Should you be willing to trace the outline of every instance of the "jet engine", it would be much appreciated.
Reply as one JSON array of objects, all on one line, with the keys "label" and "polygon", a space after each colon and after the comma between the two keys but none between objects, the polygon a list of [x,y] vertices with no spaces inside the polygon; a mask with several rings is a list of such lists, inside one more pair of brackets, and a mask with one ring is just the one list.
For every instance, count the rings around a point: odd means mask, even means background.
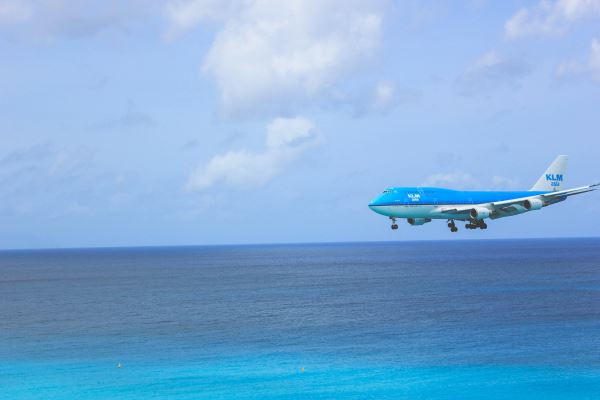
[{"label": "jet engine", "polygon": [[490,210],[486,208],[480,207],[474,207],[470,212],[470,216],[474,219],[478,220],[482,220],[490,216]]},{"label": "jet engine", "polygon": [[431,222],[431,218],[407,218],[407,222],[411,225],[413,226],[418,225],[422,225],[426,223]]},{"label": "jet engine", "polygon": [[542,208],[544,204],[542,200],[537,198],[530,198],[532,199],[528,199],[523,202],[524,207],[529,211],[534,210],[538,210]]}]

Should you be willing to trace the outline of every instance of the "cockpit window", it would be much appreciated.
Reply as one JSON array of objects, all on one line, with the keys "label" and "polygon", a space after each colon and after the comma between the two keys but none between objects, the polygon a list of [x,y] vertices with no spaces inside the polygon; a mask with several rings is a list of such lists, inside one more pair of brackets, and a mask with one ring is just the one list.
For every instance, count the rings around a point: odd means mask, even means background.
[{"label": "cockpit window", "polygon": [[387,189],[383,191],[383,195],[384,194],[392,193],[392,190],[391,189]]}]

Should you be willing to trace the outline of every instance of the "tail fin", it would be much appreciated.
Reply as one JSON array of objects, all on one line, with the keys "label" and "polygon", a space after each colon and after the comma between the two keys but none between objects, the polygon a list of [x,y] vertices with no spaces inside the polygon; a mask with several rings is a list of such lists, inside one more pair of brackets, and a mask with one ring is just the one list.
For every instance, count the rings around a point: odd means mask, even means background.
[{"label": "tail fin", "polygon": [[560,191],[563,184],[568,160],[568,156],[564,155],[559,155],[553,162],[530,190],[531,191]]}]

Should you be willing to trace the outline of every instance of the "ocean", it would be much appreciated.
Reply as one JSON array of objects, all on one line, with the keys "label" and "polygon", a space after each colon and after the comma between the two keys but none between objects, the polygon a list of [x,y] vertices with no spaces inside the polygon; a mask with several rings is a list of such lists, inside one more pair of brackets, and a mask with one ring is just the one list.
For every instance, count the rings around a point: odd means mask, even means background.
[{"label": "ocean", "polygon": [[134,248],[10,251],[0,251],[0,399],[600,399],[600,239],[575,239],[503,240]]}]

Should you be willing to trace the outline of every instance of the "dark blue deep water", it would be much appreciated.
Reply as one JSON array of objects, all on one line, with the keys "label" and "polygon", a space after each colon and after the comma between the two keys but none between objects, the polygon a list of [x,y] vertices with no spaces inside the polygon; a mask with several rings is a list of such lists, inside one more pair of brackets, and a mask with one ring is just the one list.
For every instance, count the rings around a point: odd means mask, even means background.
[{"label": "dark blue deep water", "polygon": [[385,399],[600,399],[600,239],[559,239],[553,240],[467,241],[342,244],[111,249],[0,252],[0,398],[5,399]]}]

